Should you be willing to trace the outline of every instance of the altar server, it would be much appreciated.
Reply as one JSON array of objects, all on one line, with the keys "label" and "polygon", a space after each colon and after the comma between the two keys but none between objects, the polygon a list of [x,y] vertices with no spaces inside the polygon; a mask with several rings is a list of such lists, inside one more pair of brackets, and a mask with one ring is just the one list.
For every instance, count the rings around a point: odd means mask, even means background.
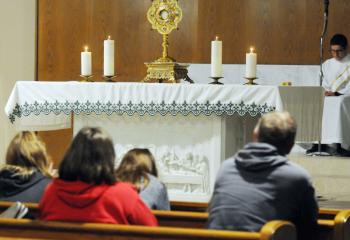
[{"label": "altar server", "polygon": [[[331,38],[330,45],[330,50],[332,58],[325,61],[322,66],[324,75],[323,84],[322,84],[325,90],[325,96],[331,97],[335,96],[348,95],[350,94],[350,54],[348,54],[348,42],[346,37],[342,34],[336,34]],[[342,148],[341,143],[335,141],[332,145],[324,144],[321,145],[321,152],[325,152],[331,155],[350,156],[350,152]],[[312,147],[305,152],[309,155],[311,155],[318,151],[318,145],[314,143]],[[323,113],[325,118],[333,118],[336,116],[331,116],[327,109],[330,109],[325,107]],[[323,130],[329,131],[333,126],[323,126]],[[347,111],[343,114],[348,117],[347,109],[342,107],[341,111]],[[345,125],[348,124],[345,117],[343,121]],[[334,129],[330,131],[337,131]],[[341,130],[345,132],[345,129]]]},{"label": "altar server", "polygon": [[325,91],[326,96],[335,96],[345,94],[350,94],[350,56],[348,53],[348,43],[347,39],[344,35],[340,34],[335,34],[332,38],[330,42],[330,51],[332,55],[332,58],[325,61],[323,65],[324,78],[323,83],[323,87],[325,88],[326,92]]}]

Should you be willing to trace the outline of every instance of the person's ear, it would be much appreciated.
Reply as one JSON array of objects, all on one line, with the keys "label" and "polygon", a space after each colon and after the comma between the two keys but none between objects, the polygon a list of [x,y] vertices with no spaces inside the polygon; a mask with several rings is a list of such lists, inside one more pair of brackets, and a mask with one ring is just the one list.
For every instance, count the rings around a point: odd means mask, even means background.
[{"label": "person's ear", "polygon": [[252,138],[253,142],[258,142],[258,136],[259,134],[257,128],[255,128],[253,132],[253,134]]}]

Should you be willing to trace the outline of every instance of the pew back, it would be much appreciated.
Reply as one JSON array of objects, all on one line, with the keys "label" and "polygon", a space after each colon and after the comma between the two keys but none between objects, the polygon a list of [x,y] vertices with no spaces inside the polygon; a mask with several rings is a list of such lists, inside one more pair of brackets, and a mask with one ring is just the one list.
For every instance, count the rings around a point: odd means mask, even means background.
[{"label": "pew back", "polygon": [[[320,218],[323,218],[318,221],[320,235],[319,239],[348,239],[344,237],[349,235],[350,227],[349,225],[350,217],[347,212],[342,211],[335,209],[320,209]],[[157,219],[160,226],[167,227],[194,228],[192,229],[203,229],[205,228],[208,216],[208,213],[204,212],[175,211],[164,211],[152,210]],[[24,204],[28,207],[33,217],[37,217],[39,212],[37,204],[29,203]],[[0,212],[4,210],[13,203],[7,202],[0,202]]]},{"label": "pew back", "polygon": [[172,239],[176,239],[191,240],[196,239],[219,240],[227,239],[236,240],[296,240],[296,234],[294,226],[290,223],[283,221],[272,221],[266,224],[259,233],[255,233],[231,231],[220,231],[214,230],[192,229],[165,227],[152,227],[124,225],[106,224],[82,223],[48,222],[24,219],[0,219],[0,237],[14,237],[23,238],[46,239],[72,239],[103,240],[105,239],[112,240],[116,239],[121,240],[140,239],[145,240],[155,239],[159,240]]}]

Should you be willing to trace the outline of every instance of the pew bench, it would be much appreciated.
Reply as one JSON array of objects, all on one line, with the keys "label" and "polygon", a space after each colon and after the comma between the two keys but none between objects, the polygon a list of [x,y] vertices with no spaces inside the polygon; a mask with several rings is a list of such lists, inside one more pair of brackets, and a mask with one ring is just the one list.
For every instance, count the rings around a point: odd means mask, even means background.
[{"label": "pew bench", "polygon": [[[320,235],[319,239],[322,240],[332,239],[337,240],[350,239],[349,227],[350,215],[350,211],[334,209],[320,209],[320,217],[318,221]],[[175,211],[167,211],[153,210],[152,212],[156,217],[160,226],[167,227],[175,227],[197,229],[205,229],[208,216],[208,213],[204,212]],[[39,210],[37,204],[29,203],[24,204],[28,207],[31,213],[34,217],[38,215]],[[7,202],[0,202],[0,212],[4,210],[9,207],[13,203]]]},{"label": "pew bench", "polygon": [[0,219],[0,238],[5,237],[13,237],[25,239],[72,239],[103,240],[128,240],[132,239],[149,240],[154,239],[159,240],[172,239],[195,240],[193,239],[222,240],[226,239],[237,240],[296,240],[296,231],[294,225],[285,221],[272,221],[264,225],[260,232],[221,231],[217,230],[195,229],[167,227],[152,227],[124,225],[89,223],[73,223],[50,221],[43,221],[24,219]]}]

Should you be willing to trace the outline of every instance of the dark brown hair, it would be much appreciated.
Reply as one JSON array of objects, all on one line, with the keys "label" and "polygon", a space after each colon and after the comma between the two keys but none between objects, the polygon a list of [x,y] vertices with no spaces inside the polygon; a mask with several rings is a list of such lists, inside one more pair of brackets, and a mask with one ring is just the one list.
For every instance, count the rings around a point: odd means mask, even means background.
[{"label": "dark brown hair", "polygon": [[34,132],[24,131],[17,134],[11,141],[7,150],[6,159],[6,164],[12,166],[16,167],[16,171],[20,174],[26,175],[30,175],[36,170],[40,172],[44,175],[48,177],[52,177],[51,170],[51,165],[52,163],[47,153],[45,145],[36,135]]},{"label": "dark brown hair", "polygon": [[[139,191],[142,186],[147,186],[149,179],[147,175],[148,173],[157,177],[157,171],[154,158],[150,151],[147,149],[134,148],[127,152],[123,158],[116,172],[117,178],[120,181],[129,182],[135,185]],[[143,157],[146,156],[146,158]]]},{"label": "dark brown hair", "polygon": [[111,185],[115,183],[116,179],[114,173],[114,167],[115,153],[112,141],[106,133],[102,129],[94,127],[85,127],[81,129],[73,140],[60,165],[59,170],[59,178],[66,181],[82,181],[91,184],[107,184]]}]

